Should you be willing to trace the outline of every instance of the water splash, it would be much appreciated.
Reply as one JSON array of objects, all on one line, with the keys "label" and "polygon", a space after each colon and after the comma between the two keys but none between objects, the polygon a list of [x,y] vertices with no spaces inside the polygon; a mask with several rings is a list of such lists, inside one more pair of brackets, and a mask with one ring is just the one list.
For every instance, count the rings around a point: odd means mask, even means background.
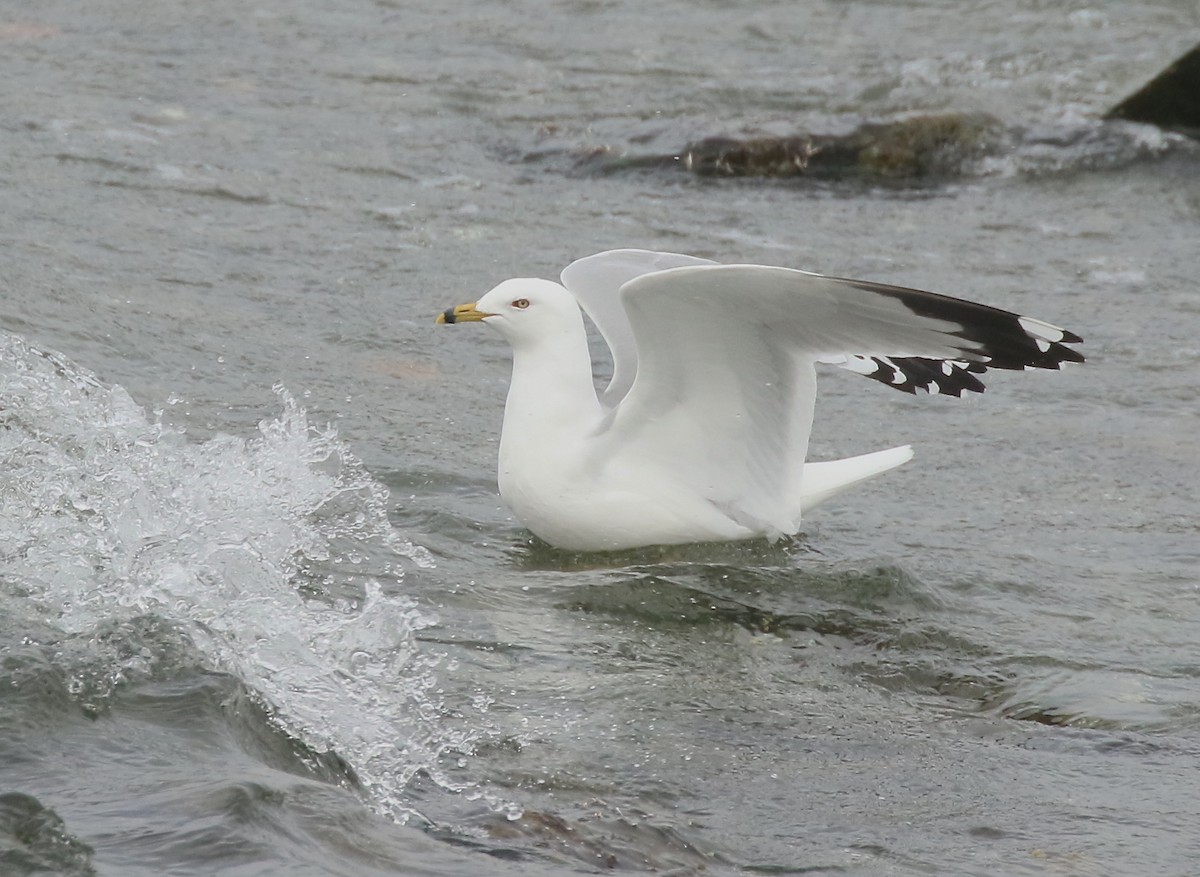
[{"label": "water splash", "polygon": [[[449,724],[438,684],[438,657],[418,649],[415,634],[436,621],[403,592],[404,570],[432,566],[430,554],[397,534],[387,520],[387,494],[328,428],[314,428],[288,391],[277,387],[282,413],[263,422],[251,440],[222,435],[198,444],[144,411],[120,386],[108,387],[58,354],[36,349],[13,335],[0,335],[0,604],[31,622],[26,628],[73,643],[57,654],[73,654],[71,694],[94,705],[130,679],[148,678],[176,652],[198,650],[204,663],[237,677],[258,694],[277,724],[312,749],[335,752],[351,764],[375,806],[403,820],[413,812],[404,791],[418,773],[461,791],[439,765],[472,747],[476,732]],[[113,626],[148,618],[180,636],[174,648],[127,648],[114,645]]]}]

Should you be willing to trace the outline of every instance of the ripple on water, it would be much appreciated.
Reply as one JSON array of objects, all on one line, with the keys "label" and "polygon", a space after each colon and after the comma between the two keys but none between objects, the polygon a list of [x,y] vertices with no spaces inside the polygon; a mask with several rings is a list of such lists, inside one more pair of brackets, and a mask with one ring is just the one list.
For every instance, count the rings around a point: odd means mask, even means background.
[{"label": "ripple on water", "polygon": [[[1094,665],[1066,666],[1057,654],[1017,658],[998,652],[971,603],[990,587],[981,579],[964,590],[930,585],[898,565],[830,563],[792,549],[753,544],[739,547],[703,546],[690,556],[687,549],[659,549],[616,558],[590,556],[531,551],[525,560],[540,569],[574,570],[584,574],[554,589],[559,609],[599,616],[684,637],[697,628],[711,632],[737,628],[755,635],[770,635],[802,648],[826,650],[839,673],[852,682],[924,702],[937,711],[976,712],[1006,719],[1072,727],[1143,732],[1194,729],[1200,721],[1193,674],[1185,669],[1155,675],[1132,669]],[[1007,594],[1012,583],[1000,582],[994,586]]]},{"label": "ripple on water", "polygon": [[1040,673],[1029,672],[998,687],[985,702],[985,707],[1007,718],[1075,728],[1153,733],[1200,729],[1200,704],[1197,700],[1197,680],[1193,675],[1155,676],[1144,671],[1113,667],[1072,667],[1050,666]]}]

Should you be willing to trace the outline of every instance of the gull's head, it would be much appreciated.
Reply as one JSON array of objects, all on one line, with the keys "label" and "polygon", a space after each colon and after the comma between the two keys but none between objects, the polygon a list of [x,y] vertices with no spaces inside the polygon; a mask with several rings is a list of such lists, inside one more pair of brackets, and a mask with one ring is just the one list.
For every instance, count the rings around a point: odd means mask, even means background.
[{"label": "gull's head", "polygon": [[484,322],[498,330],[514,346],[558,335],[582,325],[579,308],[573,296],[560,284],[547,280],[530,278],[504,280],[476,302],[462,305],[448,309],[437,317],[437,323]]}]

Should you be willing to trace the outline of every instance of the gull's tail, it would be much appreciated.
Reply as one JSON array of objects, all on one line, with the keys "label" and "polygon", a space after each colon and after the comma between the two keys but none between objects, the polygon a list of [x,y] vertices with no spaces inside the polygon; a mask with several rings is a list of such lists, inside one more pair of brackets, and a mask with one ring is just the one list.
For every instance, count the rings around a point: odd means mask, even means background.
[{"label": "gull's tail", "polygon": [[819,504],[862,482],[895,468],[911,459],[913,455],[911,446],[906,445],[835,461],[805,463],[801,482],[800,511],[803,515]]}]

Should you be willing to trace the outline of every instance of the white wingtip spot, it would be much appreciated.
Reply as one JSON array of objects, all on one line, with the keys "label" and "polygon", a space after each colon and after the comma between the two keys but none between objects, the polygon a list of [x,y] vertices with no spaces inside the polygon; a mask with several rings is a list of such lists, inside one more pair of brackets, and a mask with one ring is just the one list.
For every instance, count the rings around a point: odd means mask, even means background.
[{"label": "white wingtip spot", "polygon": [[1023,316],[1019,316],[1018,322],[1022,329],[1033,338],[1039,340],[1039,348],[1044,352],[1049,347],[1042,347],[1040,341],[1053,342],[1060,342],[1065,336],[1063,329],[1043,321]]},{"label": "white wingtip spot", "polygon": [[876,362],[868,358],[858,355],[851,355],[842,363],[842,367],[862,375],[871,375],[878,371],[879,366]]}]

